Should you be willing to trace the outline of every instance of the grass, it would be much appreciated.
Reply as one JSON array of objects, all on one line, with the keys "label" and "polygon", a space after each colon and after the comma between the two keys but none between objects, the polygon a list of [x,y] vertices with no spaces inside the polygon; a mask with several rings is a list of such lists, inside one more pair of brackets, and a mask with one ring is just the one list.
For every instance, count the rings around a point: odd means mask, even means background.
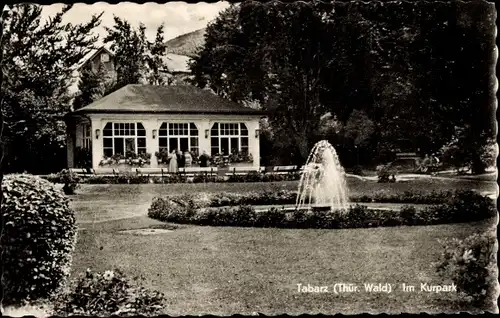
[{"label": "grass", "polygon": [[[437,275],[432,263],[437,260],[440,252],[438,240],[450,237],[463,238],[473,233],[484,231],[492,225],[487,222],[433,226],[336,230],[299,230],[181,226],[172,232],[159,235],[141,236],[119,233],[123,229],[154,227],[162,223],[142,217],[100,223],[79,232],[79,239],[73,262],[73,273],[83,272],[87,268],[103,271],[108,269],[119,268],[129,275],[143,276],[148,287],[162,291],[169,301],[166,314],[174,315],[185,314],[194,315],[203,314],[226,315],[235,313],[248,314],[259,311],[266,314],[337,313],[351,314],[365,312],[455,312],[455,294],[431,294],[419,292],[420,283],[441,284],[446,283]],[[297,283],[330,286],[336,283],[355,283],[362,287],[364,283],[390,283],[398,286],[392,293],[325,294],[301,294],[297,292]],[[398,288],[402,283],[415,285],[417,292],[405,293]]]},{"label": "grass", "polygon": [[[420,283],[443,284],[433,266],[441,251],[437,240],[452,237],[461,238],[483,231],[492,226],[490,221],[476,223],[427,226],[332,230],[314,230],[214,227],[204,227],[181,225],[173,231],[165,234],[142,236],[120,233],[121,230],[163,227],[164,223],[147,218],[146,213],[153,197],[186,192],[241,192],[281,188],[296,189],[297,182],[278,183],[200,184],[84,185],[72,201],[80,227],[79,239],[73,260],[73,276],[89,268],[101,271],[117,268],[132,276],[144,276],[147,287],[162,291],[168,298],[167,314],[174,315],[184,314],[197,315],[202,314],[225,315],[236,313],[245,314],[260,312],[267,314],[336,313],[351,314],[365,312],[456,312],[455,294],[431,294],[419,292]],[[496,191],[496,184],[464,180],[436,181],[422,180],[406,183],[384,184],[349,179],[350,193],[365,194],[386,189],[393,192],[468,189],[483,191]],[[418,292],[404,293],[398,288],[390,294],[361,292],[356,294],[302,294],[297,292],[297,283],[332,286],[336,283],[356,283],[362,288],[364,283],[413,284]]]},{"label": "grass", "polygon": [[[72,196],[72,206],[78,211],[77,218],[78,222],[84,223],[117,219],[146,215],[148,209],[154,197],[185,193],[222,192],[270,191],[278,189],[296,190],[298,186],[298,181],[272,183],[268,182],[258,183],[237,183],[175,184],[154,184],[92,185],[83,184],[77,191],[77,195]],[[361,196],[381,191],[386,191],[394,194],[409,191],[429,192],[434,191],[466,189],[475,189],[482,192],[496,192],[496,182],[482,182],[478,181],[446,179],[416,180],[409,182],[387,183],[380,183],[360,180],[353,178],[348,178],[347,183],[351,195]]]}]

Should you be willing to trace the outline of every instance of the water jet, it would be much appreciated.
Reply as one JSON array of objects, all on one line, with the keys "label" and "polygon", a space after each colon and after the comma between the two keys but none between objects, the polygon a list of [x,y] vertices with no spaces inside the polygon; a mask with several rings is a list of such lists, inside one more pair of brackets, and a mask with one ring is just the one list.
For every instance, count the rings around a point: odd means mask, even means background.
[{"label": "water jet", "polygon": [[332,210],[346,211],[348,207],[348,196],[344,170],[340,163],[338,156],[334,147],[326,140],[321,140],[315,144],[310,153],[305,165],[300,179],[296,203],[296,209],[311,208],[315,206],[322,207],[328,207]]}]

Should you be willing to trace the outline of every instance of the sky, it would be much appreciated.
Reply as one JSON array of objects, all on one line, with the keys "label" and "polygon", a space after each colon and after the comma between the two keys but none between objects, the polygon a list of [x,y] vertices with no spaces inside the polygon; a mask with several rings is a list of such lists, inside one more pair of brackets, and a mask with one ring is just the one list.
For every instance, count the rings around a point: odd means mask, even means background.
[{"label": "sky", "polygon": [[[104,27],[112,27],[114,23],[113,16],[115,15],[130,22],[136,28],[141,21],[146,27],[146,34],[150,40],[154,40],[157,28],[163,23],[165,24],[165,39],[168,40],[177,36],[206,27],[207,24],[218,16],[219,12],[230,6],[228,2],[223,2],[209,3],[201,2],[194,4],[182,2],[170,2],[163,4],[150,2],[143,4],[139,4],[128,2],[124,2],[117,4],[110,4],[103,2],[97,2],[91,5],[81,3],[75,4],[71,10],[66,13],[63,22],[69,22],[75,24],[89,21],[92,15],[104,12],[101,25],[95,31],[102,39],[106,34]],[[52,5],[43,7],[42,18],[45,19],[54,15],[61,10],[63,4],[54,4]]]}]

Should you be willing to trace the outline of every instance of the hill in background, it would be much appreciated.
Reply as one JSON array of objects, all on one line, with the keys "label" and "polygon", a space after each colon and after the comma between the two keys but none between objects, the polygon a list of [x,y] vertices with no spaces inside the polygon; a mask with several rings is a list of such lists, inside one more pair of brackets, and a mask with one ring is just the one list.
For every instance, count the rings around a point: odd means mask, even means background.
[{"label": "hill in background", "polygon": [[205,28],[198,30],[181,35],[174,38],[166,42],[168,48],[168,52],[179,55],[183,55],[191,57],[194,57],[197,49],[204,45],[204,37],[206,30]]}]

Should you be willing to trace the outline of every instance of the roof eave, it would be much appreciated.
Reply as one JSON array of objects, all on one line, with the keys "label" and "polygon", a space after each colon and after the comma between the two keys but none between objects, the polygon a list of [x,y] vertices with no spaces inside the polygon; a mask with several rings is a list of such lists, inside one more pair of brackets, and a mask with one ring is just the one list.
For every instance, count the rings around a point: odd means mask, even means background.
[{"label": "roof eave", "polygon": [[188,111],[160,110],[124,110],[96,109],[82,109],[77,110],[69,114],[75,115],[94,114],[178,114],[201,115],[213,114],[230,115],[247,115],[264,117],[268,115],[266,111],[258,111],[254,110],[252,111]]}]

